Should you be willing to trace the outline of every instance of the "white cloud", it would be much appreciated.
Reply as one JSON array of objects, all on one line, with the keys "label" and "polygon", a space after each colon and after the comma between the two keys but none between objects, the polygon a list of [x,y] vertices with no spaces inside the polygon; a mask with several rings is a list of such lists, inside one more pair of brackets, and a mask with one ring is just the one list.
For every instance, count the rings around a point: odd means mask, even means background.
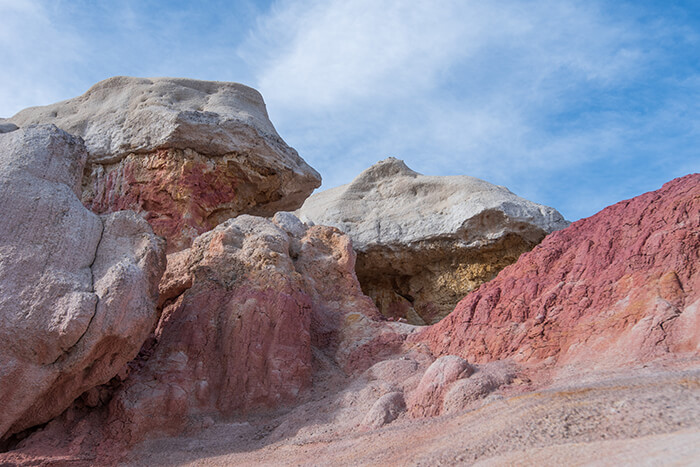
[{"label": "white cloud", "polygon": [[[521,194],[543,202],[554,197],[545,187],[576,173],[617,170],[631,153],[640,129],[663,117],[662,102],[653,102],[641,117],[627,108],[636,97],[623,95],[628,86],[643,86],[647,74],[666,51],[658,44],[680,30],[659,20],[643,25],[629,11],[615,10],[608,3],[592,1],[490,1],[310,0],[277,2],[239,50],[251,65],[271,116],[280,133],[324,176],[324,188],[348,182],[362,169],[390,154],[405,159],[414,169],[433,174],[470,174],[512,187]],[[584,214],[578,202],[560,201],[573,207],[572,218]],[[611,203],[619,192],[607,186]],[[651,135],[642,135],[639,141],[653,139]]]},{"label": "white cloud", "polygon": [[246,67],[236,53],[236,45],[245,34],[245,27],[259,11],[252,0],[239,0],[235,2],[145,2],[137,0],[114,0],[97,2],[92,0],[0,0],[0,117],[8,117],[27,106],[47,104],[81,94],[98,81],[117,75],[148,76],[177,76],[228,81],[249,81]]},{"label": "white cloud", "polygon": [[308,108],[329,107],[336,108],[356,99],[376,96],[387,97],[406,97],[409,91],[420,92],[433,86],[440,71],[449,64],[458,48],[465,53],[470,47],[468,41],[463,41],[463,30],[450,16],[458,2],[447,2],[443,8],[437,7],[434,2],[418,1],[414,2],[359,0],[356,1],[308,2],[286,4],[274,10],[274,14],[261,22],[257,35],[264,42],[265,50],[253,50],[262,66],[259,84],[271,98],[287,104]]},{"label": "white cloud", "polygon": [[232,2],[165,3],[124,0],[97,3],[87,0],[0,0],[0,116],[7,117],[30,105],[42,105],[78,95],[99,80],[115,75],[156,76],[163,75],[246,82],[263,92],[270,116],[282,136],[324,176],[324,188],[346,183],[370,164],[389,155],[404,158],[414,169],[431,174],[469,174],[508,186],[519,194],[560,208],[572,218],[587,214],[578,200],[593,192],[597,198],[615,202],[621,191],[610,181],[633,177],[652,187],[662,179],[699,169],[694,148],[700,146],[700,69],[700,36],[681,10],[639,5],[633,1],[607,2],[600,0],[278,0],[260,17],[262,5],[251,0]]},{"label": "white cloud", "polygon": [[[444,0],[440,1],[362,0],[280,2],[260,24],[242,51],[258,70],[258,84],[270,101],[278,105],[315,112],[331,108],[337,111],[364,99],[405,99],[434,90],[454,77],[455,68],[460,68],[474,100],[484,100],[483,90],[505,82],[512,85],[519,98],[526,92],[545,90],[565,75],[577,80],[612,80],[629,70],[641,52],[624,47],[626,32],[610,25],[603,24],[592,8],[569,2],[501,2]],[[491,91],[500,94],[511,90],[499,88]]]}]

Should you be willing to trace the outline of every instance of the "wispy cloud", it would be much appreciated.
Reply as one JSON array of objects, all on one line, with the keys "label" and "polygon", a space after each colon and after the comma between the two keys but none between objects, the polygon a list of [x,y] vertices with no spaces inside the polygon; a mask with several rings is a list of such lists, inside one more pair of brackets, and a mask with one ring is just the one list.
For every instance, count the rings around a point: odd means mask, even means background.
[{"label": "wispy cloud", "polygon": [[520,82],[519,93],[525,93],[537,88],[560,87],[559,78],[567,75],[573,79],[606,82],[627,73],[641,52],[626,46],[631,34],[618,26],[604,23],[593,8],[570,2],[499,2],[446,0],[405,2],[397,0],[279,2],[269,16],[262,20],[249,45],[253,45],[246,55],[259,70],[259,84],[276,103],[316,111],[332,108],[336,110],[359,99],[383,99],[409,98],[457,80],[460,88],[475,97],[485,97],[478,92],[485,87],[501,92],[501,83]]},{"label": "wispy cloud", "polygon": [[[644,22],[642,13],[620,3],[616,9],[606,3],[570,1],[464,1],[335,0],[329,1],[278,2],[240,50],[257,73],[257,85],[266,97],[271,115],[283,134],[324,176],[328,187],[349,181],[358,170],[388,155],[403,157],[417,170],[437,174],[467,173],[504,184],[524,195],[561,207],[570,218],[593,213],[600,203],[592,203],[586,210],[579,201],[568,202],[552,192],[572,171],[595,178],[606,170],[622,170],[640,128],[655,127],[656,133],[646,135],[642,140],[664,139],[658,124],[674,106],[687,105],[675,95],[655,100],[640,111],[635,91],[643,92],[649,78],[659,87],[665,77],[653,76],[666,52],[663,43],[687,40],[691,30],[677,29],[677,24],[665,24],[662,18]],[[621,194],[616,187],[598,187],[598,198],[612,200]],[[577,187],[567,186],[572,198]]]},{"label": "wispy cloud", "polygon": [[0,0],[0,116],[7,117],[30,105],[43,105],[80,94],[98,81],[116,75],[149,76],[182,76],[203,79],[250,82],[251,77],[247,66],[236,53],[237,46],[263,7],[253,0],[238,0],[232,3],[213,0],[189,2],[123,0],[99,1],[87,0]]},{"label": "wispy cloud", "polygon": [[674,2],[579,0],[410,0],[203,0],[196,2],[153,0],[0,0],[0,116],[9,116],[26,106],[45,104],[78,95],[100,80],[114,75],[175,76],[242,82],[256,87],[264,94],[272,120],[282,136],[324,176],[324,188],[347,182],[372,163],[389,155],[404,158],[412,168],[427,174],[468,174],[507,186],[519,195],[557,207],[570,219],[592,214],[606,205],[656,187],[671,178],[700,169],[700,29],[698,10],[691,0]]},{"label": "wispy cloud", "polygon": [[470,45],[461,29],[450,16],[457,2],[450,2],[447,8],[439,8],[432,2],[415,2],[358,0],[346,2],[304,2],[277,4],[270,16],[262,20],[255,36],[259,43],[247,55],[261,69],[259,84],[275,102],[304,110],[341,109],[347,105],[353,105],[357,99],[386,98],[406,98],[412,93],[422,93],[436,85],[440,71],[449,66],[457,52],[461,55],[468,52]]}]

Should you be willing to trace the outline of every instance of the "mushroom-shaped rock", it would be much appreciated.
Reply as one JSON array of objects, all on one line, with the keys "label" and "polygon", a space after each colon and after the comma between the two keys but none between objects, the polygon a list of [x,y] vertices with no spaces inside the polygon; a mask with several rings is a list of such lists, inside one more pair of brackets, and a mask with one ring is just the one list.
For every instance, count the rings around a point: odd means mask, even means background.
[{"label": "mushroom-shaped rock", "polygon": [[83,166],[87,157],[82,141],[51,125],[23,128],[0,136],[0,278],[0,438],[47,421],[67,408],[81,393],[107,381],[135,356],[157,320],[155,301],[159,279],[165,266],[164,245],[143,219],[131,212],[114,213],[101,218],[84,207],[78,197]]},{"label": "mushroom-shaped rock", "polygon": [[271,215],[278,211],[296,209],[320,183],[320,175],[304,162],[278,135],[268,117],[262,96],[256,90],[240,84],[186,79],[114,77],[98,83],[81,96],[47,106],[29,108],[2,122],[3,126],[51,123],[68,132],[83,138],[89,154],[82,185],[82,202],[95,212],[102,213],[128,209],[143,213],[156,233],[168,238],[168,252],[185,249],[196,236],[241,213]]},{"label": "mushroom-shaped rock", "polygon": [[514,262],[520,254],[531,249],[549,233],[567,226],[568,222],[554,209],[520,198],[505,188],[469,176],[424,176],[408,168],[400,159],[388,158],[365,170],[350,184],[324,191],[310,197],[298,211],[300,219],[318,224],[335,226],[349,235],[358,254],[357,274],[364,291],[373,298],[384,315],[394,318],[406,318],[414,324],[428,324],[436,322],[449,313],[460,299],[477,286],[493,278],[503,267]]}]

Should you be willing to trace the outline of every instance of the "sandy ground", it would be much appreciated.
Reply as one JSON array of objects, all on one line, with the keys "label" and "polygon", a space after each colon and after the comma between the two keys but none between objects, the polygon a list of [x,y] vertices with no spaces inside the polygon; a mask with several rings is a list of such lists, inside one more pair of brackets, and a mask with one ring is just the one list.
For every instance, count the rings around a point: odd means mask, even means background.
[{"label": "sandy ground", "polygon": [[181,437],[155,440],[144,443],[132,452],[127,465],[207,465],[404,465],[427,466],[476,464],[481,465],[700,465],[700,365],[696,363],[679,369],[661,365],[608,372],[596,372],[575,376],[575,384],[569,383],[571,375],[560,376],[548,389],[513,395],[509,390],[491,395],[477,407],[461,413],[429,419],[410,419],[404,416],[377,430],[363,429],[359,423],[373,392],[381,390],[364,381],[356,382],[334,394],[316,394],[316,400],[275,418],[253,418],[216,423],[203,431]]}]

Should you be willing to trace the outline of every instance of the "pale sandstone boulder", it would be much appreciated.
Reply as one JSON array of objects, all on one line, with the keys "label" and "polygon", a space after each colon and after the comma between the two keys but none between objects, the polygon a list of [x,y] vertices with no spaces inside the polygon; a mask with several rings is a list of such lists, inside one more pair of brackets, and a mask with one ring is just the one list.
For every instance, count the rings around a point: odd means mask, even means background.
[{"label": "pale sandstone boulder", "polygon": [[83,138],[89,154],[82,185],[81,199],[86,206],[98,213],[130,209],[142,213],[156,233],[168,238],[168,251],[173,252],[188,247],[196,236],[241,213],[271,215],[278,211],[296,209],[320,183],[320,175],[303,161],[278,135],[268,117],[262,97],[256,90],[240,84],[172,78],[144,78],[114,77],[98,83],[81,96],[48,106],[29,108],[2,122],[3,126],[15,124],[21,127],[38,123],[51,123],[68,132]]},{"label": "pale sandstone boulder", "polygon": [[379,428],[393,421],[401,415],[406,409],[403,393],[399,392],[392,392],[386,394],[379,398],[368,412],[362,422],[362,426],[371,429]]},{"label": "pale sandstone boulder", "polygon": [[514,366],[510,365],[506,362],[496,361],[479,367],[475,373],[466,378],[460,379],[454,382],[444,396],[442,403],[441,413],[448,413],[459,412],[473,405],[474,403],[483,399],[501,387],[510,384],[514,379],[516,375],[516,370]]},{"label": "pale sandstone boulder", "polygon": [[400,160],[389,158],[362,172],[352,183],[312,195],[297,212],[301,220],[336,227],[349,235],[358,254],[357,274],[364,291],[373,298],[384,315],[394,318],[405,318],[413,324],[434,323],[449,313],[460,299],[480,284],[493,278],[500,270],[541,241],[545,235],[569,225],[556,210],[520,198],[505,188],[468,176],[425,176],[412,171]]},{"label": "pale sandstone boulder", "polygon": [[419,362],[413,359],[406,357],[402,357],[397,359],[390,359],[381,361],[375,364],[365,372],[365,376],[370,380],[379,380],[387,382],[405,391],[405,385],[417,376],[422,374],[419,370]]},{"label": "pale sandstone boulder", "polygon": [[459,412],[474,406],[475,402],[482,400],[498,389],[515,381],[520,369],[511,361],[497,361],[478,366],[472,365],[457,355],[445,355],[435,360],[422,374],[419,384],[413,389],[406,389],[408,411],[411,416],[416,417],[434,416],[449,413]]},{"label": "pale sandstone boulder", "polygon": [[155,304],[158,283],[164,268],[164,245],[144,220],[132,213],[115,213],[101,218],[88,210],[79,202],[80,182],[87,153],[81,140],[51,125],[23,128],[0,136],[0,255],[0,438],[49,420],[63,411],[83,392],[110,379],[136,354],[155,323],[157,316]]}]

